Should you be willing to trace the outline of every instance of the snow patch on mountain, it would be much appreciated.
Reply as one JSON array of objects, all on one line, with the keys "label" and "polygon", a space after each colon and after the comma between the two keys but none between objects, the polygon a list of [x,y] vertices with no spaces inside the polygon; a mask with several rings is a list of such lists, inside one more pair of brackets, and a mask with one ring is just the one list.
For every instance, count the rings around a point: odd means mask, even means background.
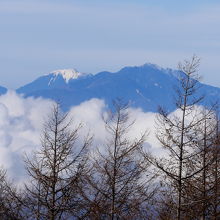
[{"label": "snow patch on mountain", "polygon": [[87,74],[76,71],[78,70],[72,69],[64,69],[62,70],[56,70],[50,73],[51,74],[53,74],[53,76],[50,80],[48,84],[49,86],[53,81],[57,80],[56,79],[59,75],[63,77],[63,78],[66,82],[67,84],[70,80],[75,79],[76,79],[82,76],[84,76]]}]

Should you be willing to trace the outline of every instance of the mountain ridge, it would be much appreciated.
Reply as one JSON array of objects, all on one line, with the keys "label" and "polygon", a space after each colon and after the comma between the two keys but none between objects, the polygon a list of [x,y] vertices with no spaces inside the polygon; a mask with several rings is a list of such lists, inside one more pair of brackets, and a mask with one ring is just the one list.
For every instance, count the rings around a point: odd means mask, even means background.
[{"label": "mountain ridge", "polygon": [[[181,74],[178,70],[173,70],[169,68],[162,68],[154,64],[147,63],[141,66],[137,66],[125,67],[114,73],[106,71],[100,72],[96,74],[83,74],[78,77],[72,78],[67,81],[62,74],[57,74],[56,79],[49,85],[52,75],[50,74],[42,76],[30,83],[23,86],[16,90],[18,93],[22,93],[26,97],[30,96],[48,98],[62,103],[64,109],[67,110],[72,106],[79,105],[79,104],[92,98],[104,99],[107,105],[111,106],[114,99],[119,98],[123,98],[131,104],[131,107],[141,108],[145,111],[149,111],[156,112],[159,104],[171,111],[175,109],[173,101],[173,86],[178,83],[178,75]],[[220,88],[214,87],[206,84],[198,83],[203,86],[199,94],[200,95],[204,93],[208,95],[208,101],[211,103],[215,99],[220,99]]]},{"label": "mountain ridge", "polygon": [[2,86],[0,86],[0,95],[5,94],[6,93],[8,89]]}]

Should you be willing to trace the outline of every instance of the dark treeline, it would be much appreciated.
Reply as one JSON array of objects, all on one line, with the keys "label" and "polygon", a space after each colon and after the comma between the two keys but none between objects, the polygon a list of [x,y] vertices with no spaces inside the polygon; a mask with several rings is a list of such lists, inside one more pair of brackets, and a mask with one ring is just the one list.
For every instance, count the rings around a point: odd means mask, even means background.
[{"label": "dark treeline", "polygon": [[29,179],[23,187],[19,188],[8,179],[6,171],[2,168],[0,172],[0,220],[19,220],[34,219],[38,220],[77,219],[109,219],[114,220],[118,219],[131,220],[141,219],[154,220],[215,220],[220,219],[220,138],[218,105],[214,104],[209,108],[198,107],[204,98],[197,95],[199,77],[197,71],[200,62],[196,56],[178,66],[181,71],[179,82],[174,91],[174,100],[177,110],[175,114],[171,114],[161,107],[156,121],[157,130],[156,136],[164,150],[164,156],[160,157],[151,153],[146,145],[148,131],[136,137],[129,137],[135,122],[130,119],[128,106],[120,100],[114,101],[114,111],[107,116],[104,120],[108,134],[105,143],[92,150],[93,138],[88,134],[81,136],[81,125],[74,128],[68,114],[61,111],[58,104],[54,106],[49,117],[45,122],[41,137],[41,148],[31,156],[25,156],[24,162]]}]

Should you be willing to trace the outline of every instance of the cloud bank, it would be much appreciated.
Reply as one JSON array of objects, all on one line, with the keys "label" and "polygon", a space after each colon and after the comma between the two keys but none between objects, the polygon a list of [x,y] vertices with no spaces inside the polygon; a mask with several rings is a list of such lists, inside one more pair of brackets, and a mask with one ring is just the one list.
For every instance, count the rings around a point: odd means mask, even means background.
[{"label": "cloud bank", "polygon": [[39,135],[41,131],[45,115],[49,114],[50,107],[53,101],[45,100],[40,98],[36,99],[30,98],[26,98],[26,99],[12,91],[9,91],[7,94],[0,96],[0,165],[7,169],[9,175],[19,181],[23,179],[25,175],[25,172],[23,164],[23,159],[24,153],[28,154],[40,146]]},{"label": "cloud bank", "polygon": [[[23,160],[24,158],[24,154],[30,154],[40,148],[40,137],[44,121],[46,120],[52,109],[53,101],[40,98],[25,98],[17,94],[13,91],[9,91],[7,94],[0,96],[0,165],[7,169],[9,177],[14,179],[18,183],[23,182],[26,177],[26,173]],[[103,119],[108,114],[108,110],[103,100],[96,99],[92,99],[70,109],[69,115],[73,120],[73,128],[80,123],[84,126],[81,131],[85,137],[88,132],[94,136],[93,147],[102,147],[106,140],[107,136]],[[155,136],[155,121],[157,114],[149,112],[144,112],[140,109],[129,108],[131,121],[136,120],[132,128],[128,134],[129,138],[137,138],[146,131],[149,131],[146,146],[150,147],[150,151],[159,155],[164,154]],[[178,111],[171,114],[178,114]]]}]

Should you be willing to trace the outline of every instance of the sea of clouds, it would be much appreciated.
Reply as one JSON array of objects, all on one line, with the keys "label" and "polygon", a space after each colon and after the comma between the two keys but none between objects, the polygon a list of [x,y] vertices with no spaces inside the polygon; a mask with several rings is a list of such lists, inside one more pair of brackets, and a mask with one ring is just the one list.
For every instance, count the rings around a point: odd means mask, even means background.
[{"label": "sea of clouds", "polygon": [[[7,94],[0,96],[0,165],[6,169],[9,177],[13,179],[18,184],[23,182],[27,176],[24,164],[24,154],[30,155],[41,147],[40,140],[44,122],[48,117],[53,107],[54,103],[53,101],[41,98],[25,98],[21,95],[16,94],[14,91],[8,91]],[[105,143],[107,135],[103,118],[109,111],[104,101],[99,99],[91,99],[91,100],[84,102],[77,106],[73,107],[69,110],[69,115],[73,120],[73,129],[80,123],[82,124],[81,135],[86,137],[87,134],[93,135],[93,146],[97,145],[98,147],[102,147],[102,143]],[[150,112],[144,112],[140,109],[129,108],[130,120],[135,122],[132,128],[128,133],[129,138],[139,138],[146,130],[148,134],[146,141],[146,145],[150,151],[158,155],[164,154],[155,136],[155,121],[157,114]]]}]

